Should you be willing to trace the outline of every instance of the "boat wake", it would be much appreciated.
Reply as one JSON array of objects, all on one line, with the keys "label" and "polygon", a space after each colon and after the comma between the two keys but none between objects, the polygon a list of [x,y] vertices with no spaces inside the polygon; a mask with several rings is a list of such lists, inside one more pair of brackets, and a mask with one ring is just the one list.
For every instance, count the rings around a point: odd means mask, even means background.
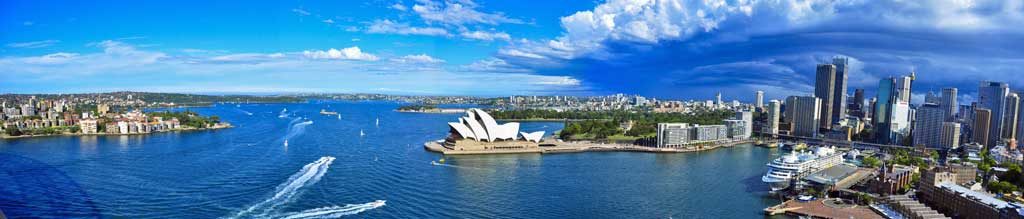
[{"label": "boat wake", "polygon": [[304,133],[306,126],[313,124],[313,121],[309,121],[297,122],[302,119],[301,118],[297,118],[293,120],[292,120],[288,129],[287,134],[281,140],[286,141],[303,133]]},{"label": "boat wake", "polygon": [[229,218],[279,218],[294,219],[317,218],[336,218],[348,215],[357,214],[369,210],[385,206],[386,200],[378,200],[373,202],[361,204],[349,204],[342,206],[333,206],[311,209],[297,212],[283,213],[276,212],[279,207],[292,202],[298,196],[302,193],[302,189],[317,183],[324,176],[336,157],[326,156],[306,165],[296,173],[290,176],[288,180],[276,187],[274,195],[267,199],[244,209]]},{"label": "boat wake", "polygon": [[299,212],[287,213],[275,216],[274,218],[291,219],[320,218],[338,218],[343,216],[357,214],[369,210],[381,207],[387,204],[385,200],[377,200],[373,202],[361,204],[348,204],[344,206],[335,206],[312,209]]},{"label": "boat wake", "polygon": [[287,113],[287,109],[283,109],[279,114],[278,118],[287,118],[289,114]]},{"label": "boat wake", "polygon": [[253,205],[235,214],[233,218],[271,218],[270,213],[280,206],[291,202],[300,192],[301,188],[317,183],[327,171],[330,165],[335,159],[334,157],[326,156],[306,165],[298,172],[289,177],[289,179],[277,187],[273,196],[259,203]]},{"label": "boat wake", "polygon": [[253,114],[253,113],[240,109],[236,109],[240,112],[249,116],[252,116]]}]

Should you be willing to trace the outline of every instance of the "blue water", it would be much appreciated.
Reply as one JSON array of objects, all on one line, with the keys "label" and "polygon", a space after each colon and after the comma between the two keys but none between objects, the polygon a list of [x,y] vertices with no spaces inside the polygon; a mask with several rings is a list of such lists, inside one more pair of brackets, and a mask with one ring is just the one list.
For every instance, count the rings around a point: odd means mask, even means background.
[{"label": "blue water", "polygon": [[[446,157],[447,165],[432,165],[441,155],[425,151],[422,146],[424,142],[443,138],[448,130],[447,122],[456,121],[459,114],[425,114],[392,112],[399,104],[388,102],[312,102],[297,104],[262,104],[224,105],[189,109],[205,115],[215,114],[237,127],[223,130],[164,133],[139,136],[54,137],[0,140],[0,209],[9,217],[65,218],[69,217],[138,218],[278,218],[329,217],[406,218],[741,218],[763,217],[760,210],[777,202],[767,196],[768,187],[759,182],[767,161],[778,153],[766,148],[742,146],[698,153],[662,154],[611,152],[544,155],[531,154]],[[545,130],[551,132],[562,128],[560,123],[531,122],[521,124],[524,131]],[[321,109],[338,111],[342,118],[317,114]],[[288,114],[285,118],[278,117],[285,107]]]}]

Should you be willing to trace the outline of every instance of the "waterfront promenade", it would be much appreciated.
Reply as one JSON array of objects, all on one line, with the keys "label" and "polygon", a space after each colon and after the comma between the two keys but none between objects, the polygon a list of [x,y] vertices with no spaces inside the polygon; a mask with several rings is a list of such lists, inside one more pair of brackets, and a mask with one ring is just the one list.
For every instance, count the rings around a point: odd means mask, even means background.
[{"label": "waterfront promenade", "polygon": [[425,149],[447,155],[498,154],[538,153],[544,154],[553,153],[607,152],[633,152],[656,153],[677,153],[694,152],[710,150],[722,147],[730,147],[741,144],[752,143],[753,140],[732,141],[730,142],[703,147],[693,148],[660,148],[627,144],[618,144],[598,143],[586,141],[556,142],[550,140],[537,148],[515,149],[473,150],[471,151],[461,150],[452,150],[444,147],[437,141],[428,142],[424,144]]}]

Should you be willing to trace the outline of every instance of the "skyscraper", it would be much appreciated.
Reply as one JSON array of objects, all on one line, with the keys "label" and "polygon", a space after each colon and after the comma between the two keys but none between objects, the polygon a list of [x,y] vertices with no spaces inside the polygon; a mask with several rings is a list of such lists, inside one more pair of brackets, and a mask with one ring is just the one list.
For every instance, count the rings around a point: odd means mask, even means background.
[{"label": "skyscraper", "polygon": [[[1004,111],[1006,107],[1006,100],[1009,93],[1008,83],[984,81],[980,83],[978,103],[978,107],[990,110],[990,117],[989,126],[987,130],[987,140],[984,142],[978,142],[988,146],[995,146],[999,141],[1002,136],[1002,122],[1005,114]],[[976,133],[981,127],[974,126]],[[976,139],[979,136],[975,135]]]},{"label": "skyscraper", "polygon": [[836,76],[836,66],[831,64],[819,64],[816,71],[815,96],[821,100],[820,121],[819,119],[821,129],[830,129],[832,124],[832,117],[834,108],[833,106],[836,89],[835,90]]},{"label": "skyscraper", "polygon": [[876,142],[882,144],[892,144],[897,143],[910,133],[910,124],[912,117],[912,111],[909,106],[910,97],[911,83],[915,78],[913,71],[909,76],[891,77],[880,80],[876,101],[874,105],[873,119],[875,126]]},{"label": "skyscraper", "polygon": [[716,94],[716,103],[715,101],[716,106],[720,107],[721,106],[724,104],[722,100],[722,97],[720,92],[719,92],[717,93]]},{"label": "skyscraper", "polygon": [[864,109],[865,99],[864,93],[864,89],[863,89],[857,88],[859,89],[855,89],[853,101],[849,110],[850,113],[862,119],[866,118],[865,115],[866,113]]},{"label": "skyscraper", "polygon": [[913,131],[913,146],[922,145],[931,148],[937,148],[941,146],[940,141],[941,141],[940,136],[943,130],[944,114],[942,109],[936,103],[925,103],[917,109],[915,116],[916,116]]},{"label": "skyscraper", "polygon": [[961,137],[961,124],[954,122],[943,122],[942,129],[940,136],[941,138],[939,147],[945,149],[951,149],[959,146],[959,142]]},{"label": "skyscraper", "polygon": [[816,137],[820,126],[821,108],[822,103],[821,99],[811,96],[791,96],[793,106],[787,106],[787,110],[792,109],[794,118],[792,120],[793,122],[792,127],[793,131],[792,135],[804,137]]},{"label": "skyscraper", "polygon": [[974,118],[974,122],[972,136],[972,142],[978,143],[984,145],[987,147],[995,146],[989,144],[990,140],[989,135],[990,135],[991,121],[991,110],[983,108],[975,108]]},{"label": "skyscraper", "polygon": [[759,90],[755,92],[755,104],[757,108],[763,108],[763,100],[764,92]]},{"label": "skyscraper", "polygon": [[778,134],[779,128],[779,119],[780,115],[779,115],[781,107],[779,101],[775,100],[770,100],[768,106],[766,110],[767,112],[767,118],[768,120],[766,124],[766,128],[767,128],[766,132],[773,135]]},{"label": "skyscraper", "polygon": [[943,88],[942,91],[941,98],[942,100],[939,106],[944,112],[944,121],[953,121],[956,116],[958,109],[957,97],[958,89],[956,88]]},{"label": "skyscraper", "polygon": [[846,110],[847,94],[848,68],[848,58],[842,57],[835,57],[833,60],[833,64],[835,68],[835,79],[833,89],[834,89],[831,107],[832,107],[831,117],[830,121],[834,123],[838,122],[845,118],[847,114]]},{"label": "skyscraper", "polygon": [[1018,123],[1019,109],[1020,99],[1017,93],[1009,93],[1006,99],[1003,121],[1003,126],[1002,131],[1004,139],[1016,139],[1016,135]]}]

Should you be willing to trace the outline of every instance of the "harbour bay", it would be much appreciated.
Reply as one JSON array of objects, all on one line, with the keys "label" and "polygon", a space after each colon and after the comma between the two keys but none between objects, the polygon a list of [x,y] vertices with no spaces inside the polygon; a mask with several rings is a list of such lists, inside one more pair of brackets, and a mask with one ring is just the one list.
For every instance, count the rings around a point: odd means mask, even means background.
[{"label": "harbour bay", "polygon": [[[778,155],[777,150],[744,145],[701,152],[664,154],[621,152],[597,152],[543,155],[537,154],[448,156],[444,165],[430,164],[443,156],[423,150],[422,143],[443,138],[448,131],[447,123],[461,115],[394,112],[398,102],[313,102],[292,104],[226,104],[190,109],[204,115],[217,115],[236,126],[229,129],[130,136],[67,136],[0,140],[0,181],[13,182],[0,186],[0,207],[8,216],[69,217],[190,218],[266,218],[349,215],[372,218],[736,218],[762,217],[761,209],[779,203],[768,195],[769,187],[760,181],[767,162]],[[554,132],[562,128],[560,122],[523,122],[521,130]],[[339,112],[340,118],[318,114],[323,109]]]}]

